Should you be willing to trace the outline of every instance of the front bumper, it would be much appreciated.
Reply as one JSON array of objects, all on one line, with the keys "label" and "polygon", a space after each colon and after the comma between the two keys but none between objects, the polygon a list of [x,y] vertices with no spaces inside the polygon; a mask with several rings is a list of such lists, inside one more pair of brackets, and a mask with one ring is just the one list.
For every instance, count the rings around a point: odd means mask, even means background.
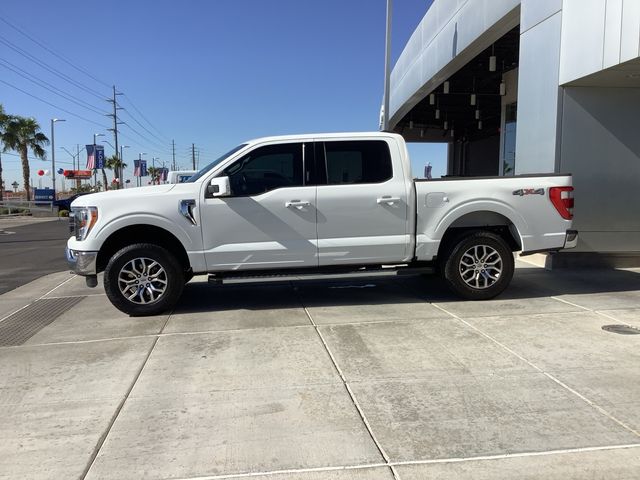
[{"label": "front bumper", "polygon": [[98,252],[90,251],[78,251],[70,249],[67,245],[65,251],[67,262],[71,271],[79,275],[88,276],[93,276],[97,274],[97,258]]}]

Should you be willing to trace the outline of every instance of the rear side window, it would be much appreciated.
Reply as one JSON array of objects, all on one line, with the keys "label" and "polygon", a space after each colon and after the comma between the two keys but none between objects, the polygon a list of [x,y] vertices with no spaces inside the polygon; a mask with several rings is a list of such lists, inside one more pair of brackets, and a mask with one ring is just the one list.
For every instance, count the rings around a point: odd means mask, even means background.
[{"label": "rear side window", "polygon": [[380,183],[390,179],[392,175],[391,159],[388,144],[383,141],[337,141],[335,142],[325,142],[325,153],[327,177],[327,183],[331,185],[345,184]]},{"label": "rear side window", "polygon": [[229,176],[231,189],[234,196],[248,196],[259,195],[274,189],[300,186],[304,185],[303,176],[303,159],[301,143],[271,145],[258,148],[235,162],[224,171],[224,175]]}]

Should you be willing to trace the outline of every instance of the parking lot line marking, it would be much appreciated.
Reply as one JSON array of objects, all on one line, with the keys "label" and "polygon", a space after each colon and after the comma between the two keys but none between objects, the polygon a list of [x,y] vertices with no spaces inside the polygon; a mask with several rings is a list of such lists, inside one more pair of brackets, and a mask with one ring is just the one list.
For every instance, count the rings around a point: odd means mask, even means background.
[{"label": "parking lot line marking", "polygon": [[59,288],[77,277],[77,275],[72,275],[72,276],[55,287],[50,290],[39,298],[40,299],[48,295]]},{"label": "parking lot line marking", "polygon": [[514,458],[520,458],[557,455],[577,453],[617,450],[623,449],[640,448],[640,443],[633,444],[613,445],[593,447],[583,447],[572,449],[565,449],[542,451],[500,454],[474,457],[458,457],[439,459],[394,462],[393,465],[397,466],[420,465],[469,462],[473,461],[494,460]]},{"label": "parking lot line marking", "polygon": [[549,297],[555,300],[581,309],[587,311],[593,311],[593,310],[587,307],[582,306],[566,300],[559,297],[553,296]]},{"label": "parking lot line marking", "polygon": [[448,311],[439,305],[432,304],[437,308],[447,313],[456,319],[502,348],[544,375],[563,388],[575,395],[600,413],[635,435],[640,437],[640,432],[617,418],[603,408],[543,369],[513,350],[490,335],[456,315]]},{"label": "parking lot line marking", "polygon": [[46,293],[32,301],[20,308],[1,318],[0,321],[1,322],[5,320],[15,314],[26,308],[37,301],[42,299],[47,295],[76,277],[76,275],[74,275],[68,279],[64,281]]},{"label": "parking lot line marking", "polygon": [[106,296],[106,293],[101,293],[99,294],[83,294],[71,295],[51,296],[45,298],[50,299],[58,299],[62,298],[79,297],[83,297],[83,298],[87,297],[91,297]]},{"label": "parking lot line marking", "polygon": [[[581,308],[587,311],[604,317],[610,320],[616,321],[616,323],[622,324],[630,327],[634,327],[634,326],[626,322],[620,320],[602,311],[593,309],[576,304],[560,298],[550,297],[567,304]],[[621,310],[626,310],[624,309],[618,309]]]},{"label": "parking lot line marking", "polygon": [[242,478],[248,478],[260,476],[271,476],[304,473],[325,472],[365,469],[388,467],[437,464],[457,463],[479,461],[534,457],[603,451],[619,450],[623,449],[640,448],[640,443],[634,444],[613,445],[592,447],[583,447],[572,449],[565,449],[491,455],[471,457],[456,457],[437,459],[391,462],[388,464],[382,463],[340,466],[318,467],[265,471],[190,477],[181,477],[173,480],[220,480]]},{"label": "parking lot line marking", "polygon": [[239,478],[249,478],[259,476],[284,475],[290,474],[339,471],[363,469],[380,468],[388,467],[387,463],[376,463],[374,464],[351,465],[345,466],[323,467],[315,467],[295,469],[288,469],[268,471],[252,472],[233,474],[224,474],[209,476],[185,477],[181,477],[172,480],[219,480]]}]

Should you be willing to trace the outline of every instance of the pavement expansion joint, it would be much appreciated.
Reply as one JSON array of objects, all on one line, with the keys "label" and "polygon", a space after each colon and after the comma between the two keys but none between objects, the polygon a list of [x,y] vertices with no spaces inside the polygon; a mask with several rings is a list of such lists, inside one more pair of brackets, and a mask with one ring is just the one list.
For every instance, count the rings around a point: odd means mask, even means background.
[{"label": "pavement expansion joint", "polygon": [[344,374],[336,360],[320,330],[308,309],[304,304],[300,296],[299,292],[295,291],[298,299],[315,331],[323,345],[333,365],[341,379],[344,386],[359,416],[372,440],[385,462],[385,464],[390,470],[395,480],[400,480],[400,477],[396,470],[390,462],[390,458],[373,432],[372,428],[354,394]]},{"label": "pavement expansion joint", "polygon": [[437,305],[433,305],[437,308],[447,313],[456,319],[508,352],[527,364],[563,388],[579,398],[597,411],[628,431],[639,437],[640,437],[640,432],[625,423],[597,404],[556,377],[535,364],[534,363],[482,330],[466,321],[462,318],[452,313]]}]

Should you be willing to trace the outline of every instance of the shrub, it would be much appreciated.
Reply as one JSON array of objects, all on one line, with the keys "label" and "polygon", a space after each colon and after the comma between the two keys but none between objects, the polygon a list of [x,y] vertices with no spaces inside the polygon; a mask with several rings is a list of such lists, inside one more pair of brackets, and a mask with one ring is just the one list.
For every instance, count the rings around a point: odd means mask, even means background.
[{"label": "shrub", "polygon": [[58,212],[58,216],[61,217],[68,217],[69,215],[69,211],[63,209]]}]

